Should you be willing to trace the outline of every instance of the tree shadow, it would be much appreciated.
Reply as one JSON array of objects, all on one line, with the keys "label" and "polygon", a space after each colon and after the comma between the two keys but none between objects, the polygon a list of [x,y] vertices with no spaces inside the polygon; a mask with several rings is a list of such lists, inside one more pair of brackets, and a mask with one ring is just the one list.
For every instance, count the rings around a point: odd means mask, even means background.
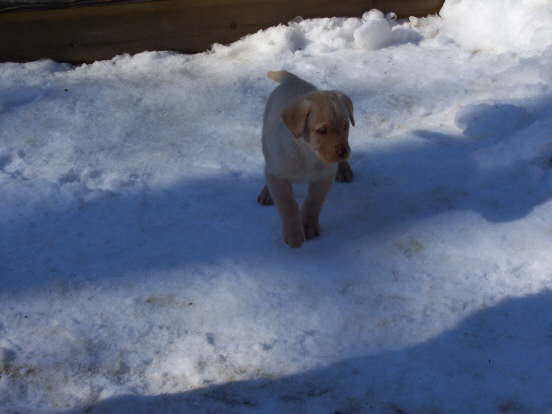
[{"label": "tree shadow", "polygon": [[538,294],[508,299],[476,312],[450,329],[422,343],[401,349],[344,360],[329,366],[281,378],[261,378],[213,386],[181,393],[152,396],[129,395],[119,396],[64,412],[64,414],[89,413],[97,414],[146,413],[304,413],[353,414],[374,413],[403,414],[416,413],[542,413],[552,411],[552,396],[549,391],[549,384],[552,373],[552,317],[549,311],[552,305],[552,293],[547,291]]},{"label": "tree shadow", "polygon": [[208,263],[230,257],[240,260],[251,260],[257,253],[254,240],[266,232],[261,233],[259,224],[267,221],[268,209],[249,209],[255,203],[255,195],[263,182],[259,179],[242,179],[230,176],[219,176],[195,180],[186,180],[168,188],[156,190],[142,188],[122,194],[105,192],[94,196],[93,200],[76,200],[72,205],[44,212],[34,217],[19,217],[13,212],[14,217],[4,225],[0,247],[1,263],[5,293],[14,293],[38,287],[52,278],[72,278],[89,277],[96,280],[129,274],[138,271],[147,273],[151,270],[160,270],[197,263]]}]

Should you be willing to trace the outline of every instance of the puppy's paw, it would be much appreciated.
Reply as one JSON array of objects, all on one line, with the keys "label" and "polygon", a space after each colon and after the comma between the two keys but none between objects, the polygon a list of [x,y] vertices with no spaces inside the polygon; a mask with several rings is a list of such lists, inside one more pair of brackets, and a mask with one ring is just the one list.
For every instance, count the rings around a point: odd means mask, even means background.
[{"label": "puppy's paw", "polygon": [[293,248],[299,248],[305,240],[305,236],[302,227],[296,227],[296,228],[285,230],[283,236],[285,243],[289,246]]},{"label": "puppy's paw", "polygon": [[319,223],[317,219],[307,219],[303,224],[306,239],[308,240],[316,238],[320,236],[320,227]]},{"label": "puppy's paw", "polygon": [[265,185],[259,194],[257,198],[257,202],[262,205],[273,205],[273,203],[274,203],[267,186]]},{"label": "puppy's paw", "polygon": [[354,175],[352,169],[347,161],[343,161],[339,162],[336,174],[335,180],[338,182],[352,182],[353,180]]}]

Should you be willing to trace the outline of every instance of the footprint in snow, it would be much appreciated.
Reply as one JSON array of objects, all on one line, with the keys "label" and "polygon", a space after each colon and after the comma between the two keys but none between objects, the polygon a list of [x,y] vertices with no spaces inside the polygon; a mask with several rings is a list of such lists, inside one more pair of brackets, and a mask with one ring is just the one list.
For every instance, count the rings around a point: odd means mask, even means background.
[{"label": "footprint in snow", "polygon": [[462,129],[466,137],[475,138],[498,137],[503,137],[511,135],[516,132],[527,127],[535,121],[535,117],[524,108],[509,104],[477,104],[465,106],[461,108],[456,115],[455,124]]}]

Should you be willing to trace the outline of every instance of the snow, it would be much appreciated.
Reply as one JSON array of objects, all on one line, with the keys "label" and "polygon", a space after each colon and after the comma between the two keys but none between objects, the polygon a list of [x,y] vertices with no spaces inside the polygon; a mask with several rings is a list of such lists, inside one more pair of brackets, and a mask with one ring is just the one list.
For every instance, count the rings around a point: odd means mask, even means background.
[{"label": "snow", "polygon": [[[78,67],[47,61],[0,65],[0,410],[5,414],[147,413],[551,413],[552,279],[552,37],[545,35],[552,13],[546,1],[446,1],[441,16],[397,21],[374,10],[357,19],[331,18],[299,21],[261,31],[228,46],[215,45],[211,51],[196,56],[153,51]],[[282,242],[276,209],[254,203],[263,184],[260,130],[264,102],[275,84],[265,77],[266,71],[285,68],[326,89],[338,89],[350,95],[355,105],[356,128],[351,129],[353,184],[334,184],[321,215],[322,236],[293,251]],[[304,198],[306,188],[298,186],[297,195]]]},{"label": "snow", "polygon": [[534,50],[543,50],[549,46],[552,35],[552,3],[548,0],[487,0],[483,2],[476,0],[447,0],[440,13],[448,23],[445,30],[466,48],[477,50],[487,49],[502,52],[514,51],[520,53],[527,49]]}]

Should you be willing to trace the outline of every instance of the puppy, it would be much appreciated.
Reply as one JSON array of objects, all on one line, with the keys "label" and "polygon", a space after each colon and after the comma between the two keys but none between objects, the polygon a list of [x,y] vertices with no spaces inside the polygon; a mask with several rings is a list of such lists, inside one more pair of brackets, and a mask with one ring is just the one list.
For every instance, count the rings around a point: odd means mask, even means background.
[{"label": "puppy", "polygon": [[[267,77],[281,84],[270,95],[265,108],[262,133],[262,144],[265,161],[266,184],[256,200],[261,204],[267,205],[275,203],[281,218],[283,239],[290,247],[297,248],[306,240],[320,236],[319,216],[325,197],[335,179],[339,181],[352,181],[352,171],[347,161],[350,154],[350,148],[348,143],[349,121],[354,127],[353,106],[351,99],[346,95],[337,91],[321,91],[311,84],[286,71],[268,72]],[[293,196],[292,183],[308,183],[308,195],[300,209]]]}]

